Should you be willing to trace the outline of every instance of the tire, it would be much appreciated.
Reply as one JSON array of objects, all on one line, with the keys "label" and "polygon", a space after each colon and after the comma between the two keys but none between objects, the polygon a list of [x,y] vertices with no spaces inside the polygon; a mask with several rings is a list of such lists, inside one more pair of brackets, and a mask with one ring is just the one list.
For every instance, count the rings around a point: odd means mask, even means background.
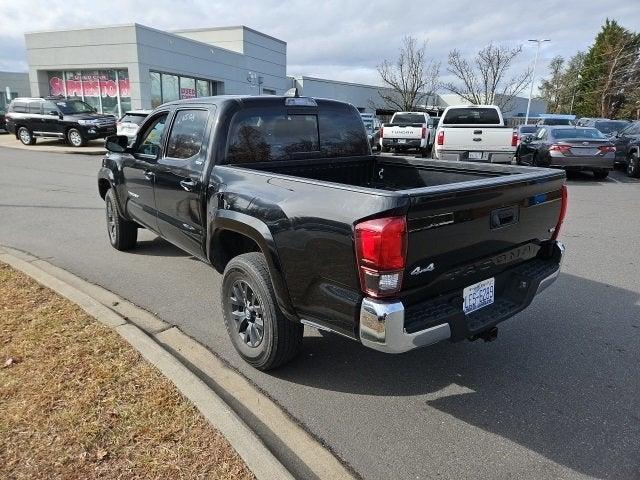
[{"label": "tire", "polygon": [[627,175],[632,178],[640,178],[640,159],[637,152],[632,154],[628,161],[627,166]]},{"label": "tire", "polygon": [[26,127],[20,127],[17,132],[17,136],[20,141],[25,145],[33,145],[36,143],[36,139],[33,135],[31,131]]},{"label": "tire", "polygon": [[602,180],[608,177],[609,173],[609,170],[603,169],[599,169],[601,170],[594,170],[593,173],[595,179]]},{"label": "tire", "polygon": [[85,145],[86,141],[83,134],[79,129],[75,128],[70,128],[67,132],[66,138],[68,143],[74,147],[81,147]]},{"label": "tire", "polygon": [[381,148],[382,152],[386,153],[390,152],[390,148],[388,147],[384,147],[384,146]]},{"label": "tire", "polygon": [[230,338],[235,349],[244,360],[258,370],[266,371],[280,366],[288,362],[298,354],[302,345],[303,325],[286,319],[278,307],[265,258],[262,253],[252,252],[234,257],[225,268],[221,290],[221,300],[225,325]]},{"label": "tire", "polygon": [[423,158],[427,158],[429,155],[429,149],[430,148],[427,147],[419,149],[420,156]]},{"label": "tire", "polygon": [[118,203],[113,189],[109,189],[105,196],[105,210],[107,225],[107,232],[111,245],[118,250],[123,251],[129,250],[135,247],[137,240],[138,228],[137,224],[128,220],[124,219],[119,211]]}]

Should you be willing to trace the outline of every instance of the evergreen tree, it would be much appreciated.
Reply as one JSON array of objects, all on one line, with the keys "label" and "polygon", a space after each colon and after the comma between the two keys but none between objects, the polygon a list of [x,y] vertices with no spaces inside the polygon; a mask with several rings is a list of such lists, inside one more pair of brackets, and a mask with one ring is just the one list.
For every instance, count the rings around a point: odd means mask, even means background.
[{"label": "evergreen tree", "polygon": [[596,37],[594,43],[585,55],[578,82],[575,103],[575,112],[581,116],[613,118],[624,110],[627,99],[639,82],[640,66],[639,58],[640,50],[640,34],[629,31],[620,25],[614,20],[607,19],[601,30]]}]

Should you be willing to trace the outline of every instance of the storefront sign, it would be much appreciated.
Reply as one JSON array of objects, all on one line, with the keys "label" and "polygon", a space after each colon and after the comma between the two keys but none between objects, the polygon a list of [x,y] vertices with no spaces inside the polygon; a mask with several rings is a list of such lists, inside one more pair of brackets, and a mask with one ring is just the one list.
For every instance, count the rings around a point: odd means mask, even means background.
[{"label": "storefront sign", "polygon": [[117,85],[115,80],[109,79],[107,75],[83,75],[81,79],[77,76],[67,79],[65,83],[62,78],[54,76],[49,79],[50,89],[51,96],[64,96],[66,87],[66,96],[76,96],[95,97],[99,96],[108,97],[117,97],[119,88],[121,97],[126,97],[130,96],[129,79],[123,79],[119,80]]},{"label": "storefront sign", "polygon": [[187,88],[183,87],[181,88],[180,89],[180,97],[181,99],[185,99],[196,98],[196,90],[192,88]]}]

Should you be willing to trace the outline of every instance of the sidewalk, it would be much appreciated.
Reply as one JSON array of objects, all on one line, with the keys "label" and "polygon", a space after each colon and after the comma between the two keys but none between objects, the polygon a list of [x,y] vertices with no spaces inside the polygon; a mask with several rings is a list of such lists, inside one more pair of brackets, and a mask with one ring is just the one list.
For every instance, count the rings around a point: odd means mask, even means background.
[{"label": "sidewalk", "polygon": [[61,140],[55,139],[48,139],[38,138],[35,145],[24,145],[13,135],[7,132],[2,131],[0,134],[0,147],[13,148],[30,151],[46,152],[50,153],[71,154],[102,155],[106,153],[104,146],[104,139],[98,139],[87,142],[86,146],[77,148],[65,143]]}]

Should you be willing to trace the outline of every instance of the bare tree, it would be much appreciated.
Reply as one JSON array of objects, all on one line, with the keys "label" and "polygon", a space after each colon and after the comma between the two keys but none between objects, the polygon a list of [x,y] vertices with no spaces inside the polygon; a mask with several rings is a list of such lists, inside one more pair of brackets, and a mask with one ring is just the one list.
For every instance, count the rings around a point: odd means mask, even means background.
[{"label": "bare tree", "polygon": [[473,104],[491,104],[499,106],[502,110],[508,110],[511,106],[515,97],[524,90],[531,80],[531,69],[529,68],[511,77],[510,72],[513,62],[522,51],[522,46],[510,47],[490,44],[478,52],[476,56],[470,60],[463,58],[459,50],[455,49],[449,53],[447,70],[459,81],[443,84],[444,88]]},{"label": "bare tree", "polygon": [[414,37],[408,36],[403,38],[398,59],[393,62],[385,60],[376,68],[383,82],[389,88],[378,93],[389,108],[401,111],[410,111],[415,110],[417,106],[435,94],[439,86],[439,77],[440,63],[432,60],[426,61],[426,41],[420,45]]}]

